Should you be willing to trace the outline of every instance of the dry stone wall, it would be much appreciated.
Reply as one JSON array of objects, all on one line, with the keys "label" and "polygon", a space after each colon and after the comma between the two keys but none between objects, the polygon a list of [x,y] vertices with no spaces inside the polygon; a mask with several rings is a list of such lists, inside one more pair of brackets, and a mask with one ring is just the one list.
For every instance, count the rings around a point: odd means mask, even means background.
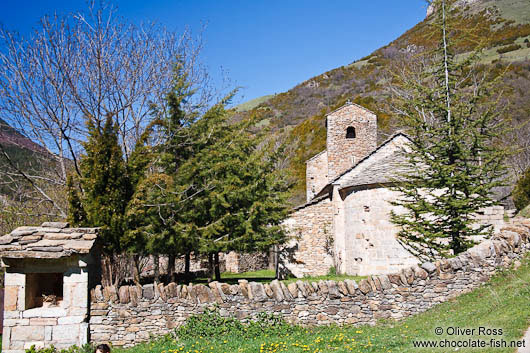
[{"label": "dry stone wall", "polygon": [[159,335],[167,333],[185,322],[190,315],[202,312],[205,308],[217,304],[222,315],[232,315],[242,320],[249,320],[262,311],[280,314],[290,322],[306,325],[345,324],[363,324],[374,323],[381,318],[400,319],[407,316],[422,312],[435,305],[469,291],[483,283],[500,267],[507,267],[530,249],[530,221],[522,221],[505,228],[493,238],[482,243],[454,258],[407,268],[398,273],[370,277],[357,283],[353,280],[308,282],[300,281],[286,285],[282,282],[276,281],[266,284],[243,281],[236,285],[214,282],[207,285],[152,284],[141,286],[125,286],[118,288],[97,286],[91,293],[90,328],[91,340],[97,342],[110,342],[115,345],[130,346],[148,339],[150,334]]}]

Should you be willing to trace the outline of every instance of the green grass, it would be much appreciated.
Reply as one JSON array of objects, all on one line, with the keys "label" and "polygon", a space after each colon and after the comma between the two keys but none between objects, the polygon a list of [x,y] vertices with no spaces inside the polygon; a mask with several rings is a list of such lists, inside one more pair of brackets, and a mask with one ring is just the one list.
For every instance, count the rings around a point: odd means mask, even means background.
[{"label": "green grass", "polygon": [[[262,334],[243,335],[239,332],[212,335],[208,337],[203,333],[179,341],[176,337],[169,337],[127,349],[114,349],[116,353],[206,352],[215,353],[228,352],[366,352],[448,352],[456,349],[421,349],[413,347],[413,340],[433,340],[438,342],[443,339],[452,340],[482,339],[488,342],[492,338],[502,339],[506,341],[519,340],[530,323],[530,259],[528,255],[519,270],[506,270],[499,273],[487,283],[474,291],[442,304],[426,312],[399,322],[392,321],[382,322],[375,326],[354,327],[350,326],[340,327],[333,326],[310,328],[304,328],[297,326],[283,326],[279,329],[264,329]],[[480,336],[476,333],[470,336],[450,336],[445,334],[438,336],[433,332],[438,326],[447,331],[447,327],[474,328],[477,332],[479,327],[502,329],[502,336]],[[458,349],[459,352],[476,352],[487,353],[516,352],[511,348],[497,348],[467,349]],[[196,332],[206,332],[200,329]]]},{"label": "green grass", "polygon": [[246,102],[240,104],[234,107],[234,109],[238,112],[243,112],[248,111],[252,109],[265,102],[272,97],[274,97],[274,95],[264,95],[266,96],[259,97]]},{"label": "green grass", "polygon": [[299,281],[297,280],[312,282],[317,282],[321,280],[325,280],[344,281],[345,279],[349,279],[354,280],[358,282],[363,279],[367,278],[369,276],[359,276],[339,275],[326,275],[322,276],[307,277],[299,278],[291,278],[281,281],[287,284]]},{"label": "green grass", "polygon": [[521,210],[518,214],[518,216],[528,218],[530,218],[530,205],[528,205],[528,206]]},{"label": "green grass", "polygon": [[[240,273],[231,273],[229,272],[221,273],[221,282],[224,282],[234,284],[243,279],[252,282],[268,283],[275,279],[275,271],[266,269],[267,270],[262,270]],[[317,282],[321,280],[327,280],[342,281],[346,279],[352,279],[358,281],[368,277],[366,276],[331,275],[326,275],[324,276],[320,276],[297,278],[290,278],[281,281],[287,284],[292,283],[299,280],[313,282]],[[207,282],[207,278],[201,278],[194,279],[193,283],[203,283]]]}]

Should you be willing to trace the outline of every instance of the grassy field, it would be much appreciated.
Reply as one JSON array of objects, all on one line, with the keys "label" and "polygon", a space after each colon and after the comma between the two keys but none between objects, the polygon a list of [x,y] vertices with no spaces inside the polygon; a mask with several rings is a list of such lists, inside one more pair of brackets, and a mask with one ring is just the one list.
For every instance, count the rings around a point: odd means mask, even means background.
[{"label": "grassy field", "polygon": [[275,95],[264,95],[266,96],[259,97],[240,104],[234,107],[235,110],[239,112],[244,112],[252,109],[256,107],[260,104],[266,101]]},{"label": "grassy field", "polygon": [[[516,352],[515,348],[446,349],[426,349],[414,348],[414,341],[431,340],[438,342],[445,340],[475,340],[480,339],[489,342],[492,338],[506,341],[519,340],[530,323],[530,260],[528,255],[519,269],[500,272],[486,284],[472,292],[440,305],[424,313],[399,322],[380,322],[377,326],[304,328],[284,324],[262,328],[258,330],[254,327],[234,328],[234,323],[221,325],[215,320],[225,320],[209,315],[191,321],[188,327],[183,327],[180,340],[175,336],[161,339],[129,349],[115,349],[116,353],[139,353],[208,352],[212,353],[251,352],[261,353],[284,352],[444,352],[450,351],[491,353]],[[436,327],[440,327],[445,331],[451,327],[475,329],[475,334],[454,336],[443,334],[439,336],[434,333]],[[479,327],[502,330],[502,335],[489,336],[479,335],[478,331]]]},{"label": "grassy field", "polygon": [[[275,270],[260,270],[251,272],[237,273],[231,273],[229,272],[221,273],[221,282],[224,282],[232,284],[238,283],[238,280],[242,279],[247,280],[250,282],[255,282],[268,283],[275,279]],[[352,279],[358,281],[368,277],[366,276],[359,276],[337,275],[329,274],[329,275],[309,277],[299,278],[291,278],[281,281],[287,284],[295,282],[299,280],[313,282],[317,282],[321,280],[329,280],[342,281],[346,279]],[[192,281],[195,283],[206,283],[208,278],[198,278]]]}]

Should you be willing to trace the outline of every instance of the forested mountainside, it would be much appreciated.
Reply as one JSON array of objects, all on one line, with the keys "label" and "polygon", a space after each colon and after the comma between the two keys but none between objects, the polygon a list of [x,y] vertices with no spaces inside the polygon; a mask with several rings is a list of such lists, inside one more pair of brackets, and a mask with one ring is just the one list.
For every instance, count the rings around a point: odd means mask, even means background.
[{"label": "forested mountainside", "polygon": [[[239,114],[255,115],[282,140],[288,142],[289,152],[286,164],[296,183],[292,199],[294,204],[304,203],[305,199],[305,160],[325,149],[325,115],[350,100],[375,112],[378,117],[378,139],[383,140],[400,126],[398,119],[393,116],[389,107],[391,101],[387,90],[391,69],[405,63],[420,51],[428,49],[437,43],[438,37],[432,33],[428,24],[431,18],[427,17],[394,41],[359,60],[313,77],[286,92],[254,100],[238,107]],[[480,42],[482,49],[481,63],[495,72],[506,71],[504,80],[508,88],[506,97],[509,102],[507,112],[516,126],[530,118],[530,5],[527,0],[461,0],[455,14],[456,18],[454,25],[456,35],[459,39],[454,49],[459,54],[463,55],[475,49]],[[527,126],[516,131],[518,136],[510,135],[505,142],[512,145],[514,138],[520,142],[525,139],[530,139],[530,130]]]}]

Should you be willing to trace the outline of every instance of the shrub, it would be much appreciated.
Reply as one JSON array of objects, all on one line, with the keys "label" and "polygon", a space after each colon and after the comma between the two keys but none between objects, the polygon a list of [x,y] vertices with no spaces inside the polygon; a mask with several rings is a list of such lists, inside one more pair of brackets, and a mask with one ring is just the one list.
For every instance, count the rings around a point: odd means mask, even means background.
[{"label": "shrub", "polygon": [[33,344],[30,349],[26,349],[25,352],[28,353],[91,353],[93,352],[95,348],[90,344],[86,344],[81,347],[75,346],[75,345],[66,349],[63,349],[59,350],[53,346],[53,345],[47,348],[36,348]]},{"label": "shrub", "polygon": [[513,44],[497,49],[497,51],[500,55],[501,54],[517,50],[521,48],[521,45],[517,44]]},{"label": "shrub", "polygon": [[274,334],[291,332],[296,328],[286,322],[280,316],[263,312],[259,313],[256,319],[245,324],[233,317],[225,317],[221,316],[218,309],[206,309],[204,313],[190,316],[184,325],[180,327],[175,331],[178,338],[183,340],[210,337],[219,337],[225,335],[235,336],[249,338],[261,337],[265,334]]},{"label": "shrub", "polygon": [[517,182],[512,194],[515,206],[516,206],[517,210],[521,210],[530,204],[530,168],[528,168],[523,175]]}]

